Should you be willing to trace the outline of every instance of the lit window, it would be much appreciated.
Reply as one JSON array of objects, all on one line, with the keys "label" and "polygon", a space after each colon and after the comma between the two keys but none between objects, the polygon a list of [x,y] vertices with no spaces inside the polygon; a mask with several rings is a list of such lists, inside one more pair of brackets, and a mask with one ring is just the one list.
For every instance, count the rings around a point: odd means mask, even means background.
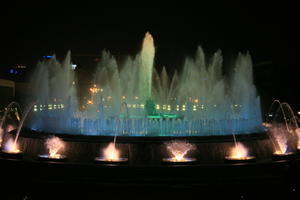
[{"label": "lit window", "polygon": [[171,106],[169,104],[167,107],[168,112],[169,111],[171,110]]}]

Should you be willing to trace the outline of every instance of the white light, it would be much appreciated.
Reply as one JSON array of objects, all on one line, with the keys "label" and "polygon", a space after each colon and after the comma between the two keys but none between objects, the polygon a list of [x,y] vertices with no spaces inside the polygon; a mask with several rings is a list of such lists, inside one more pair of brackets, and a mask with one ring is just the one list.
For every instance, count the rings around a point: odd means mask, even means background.
[{"label": "white light", "polygon": [[171,106],[169,104],[167,107],[168,112],[169,111],[171,110]]},{"label": "white light", "polygon": [[76,69],[77,65],[78,64],[71,64],[71,67],[74,71]]}]

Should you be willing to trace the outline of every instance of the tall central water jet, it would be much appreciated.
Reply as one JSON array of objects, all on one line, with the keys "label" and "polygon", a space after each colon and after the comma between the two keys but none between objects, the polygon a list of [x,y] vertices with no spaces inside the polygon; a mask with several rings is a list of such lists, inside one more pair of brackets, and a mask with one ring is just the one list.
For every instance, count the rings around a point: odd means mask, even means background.
[{"label": "tall central water jet", "polygon": [[139,69],[139,94],[142,99],[142,101],[146,101],[151,99],[152,97],[151,92],[152,94],[152,81],[153,67],[155,52],[154,41],[152,36],[148,31],[145,35],[143,42],[140,58],[141,65]]}]

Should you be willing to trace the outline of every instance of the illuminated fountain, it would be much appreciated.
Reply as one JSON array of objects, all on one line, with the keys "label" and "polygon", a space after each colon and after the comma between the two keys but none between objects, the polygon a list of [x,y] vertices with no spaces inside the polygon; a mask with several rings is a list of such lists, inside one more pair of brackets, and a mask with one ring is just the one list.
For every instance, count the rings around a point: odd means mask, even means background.
[{"label": "illuminated fountain", "polygon": [[272,160],[284,160],[292,158],[297,145],[294,142],[298,140],[297,133],[298,127],[296,119],[290,106],[286,103],[282,103],[278,100],[275,100],[272,104],[269,110],[266,121],[263,125],[264,125],[271,140],[274,148],[274,152],[272,156]]},{"label": "illuminated fountain", "polygon": [[[60,63],[55,57],[39,62],[31,81],[32,97],[36,102],[33,114],[28,125],[33,130],[54,133],[65,133],[95,135],[124,136],[192,136],[231,135],[234,125],[236,134],[245,134],[261,132],[263,128],[260,107],[260,99],[257,95],[252,76],[252,62],[249,54],[239,54],[232,70],[224,74],[222,69],[223,59],[220,49],[214,53],[211,59],[207,60],[202,48],[198,47],[195,56],[186,58],[183,66],[182,73],[175,72],[173,76],[169,76],[165,67],[159,73],[154,66],[155,51],[154,40],[150,33],[146,33],[140,53],[133,57],[129,56],[122,62],[118,62],[109,52],[103,51],[100,61],[96,68],[90,91],[90,97],[82,98],[85,102],[80,105],[77,95],[77,81],[75,72],[72,68],[71,55],[69,51],[64,61]],[[128,115],[119,112],[125,104]]]},{"label": "illuminated fountain", "polygon": [[235,143],[234,147],[232,147],[230,151],[230,155],[225,157],[225,161],[228,163],[238,163],[251,162],[255,161],[255,157],[253,156],[249,156],[248,150],[242,143],[238,142],[236,143]]},{"label": "illuminated fountain", "polygon": [[47,139],[45,143],[45,145],[48,151],[48,154],[39,155],[39,159],[41,160],[50,161],[56,161],[65,160],[66,158],[66,156],[61,154],[61,152],[65,149],[65,145],[64,141],[59,138],[60,137],[53,136],[52,137]]},{"label": "illuminated fountain", "polygon": [[116,148],[116,144],[114,139],[114,142],[109,143],[109,145],[105,148],[101,151],[103,151],[102,153],[103,155],[95,158],[95,161],[99,163],[108,163],[106,164],[113,163],[115,164],[120,163],[126,163],[128,160],[128,158],[122,158],[120,155],[120,150]]},{"label": "illuminated fountain", "polygon": [[232,132],[234,143],[234,147],[231,148],[229,156],[226,156],[225,158],[225,162],[228,163],[244,163],[253,162],[255,161],[255,157],[253,156],[249,156],[248,154],[248,150],[242,143],[237,141],[236,134],[236,129],[237,125],[235,122],[233,128]]},{"label": "illuminated fountain", "polygon": [[196,146],[192,144],[185,141],[177,140],[173,140],[175,141],[166,142],[165,145],[170,156],[169,158],[163,158],[163,162],[168,163],[184,163],[195,162],[196,160],[195,158],[191,158],[187,157],[187,154],[192,151],[196,149]]},{"label": "illuminated fountain", "polygon": [[18,154],[22,153],[19,148],[19,147],[17,143],[15,143],[15,141],[11,138],[7,140],[3,147],[2,151],[3,153],[12,154]]},{"label": "illuminated fountain", "polygon": [[19,149],[18,141],[21,129],[22,129],[24,122],[32,108],[34,104],[33,102],[27,109],[24,114],[24,115],[21,120],[16,133],[15,139],[9,138],[4,145],[4,148],[2,148],[2,154],[3,154],[8,157],[12,157],[14,158],[19,157],[17,158],[22,157],[23,152]]},{"label": "illuminated fountain", "polygon": [[[4,113],[0,121],[0,148],[1,148],[3,140],[4,134],[7,132],[9,132],[13,130],[14,129],[16,129],[12,126],[14,125],[9,124],[7,125],[5,124],[8,113],[12,110],[9,110],[14,107],[16,107],[20,112],[20,107],[18,103],[16,102],[11,102],[6,108]],[[17,120],[20,121],[19,114],[18,115],[18,110],[15,110],[14,114]],[[4,127],[5,126],[7,127]]]}]

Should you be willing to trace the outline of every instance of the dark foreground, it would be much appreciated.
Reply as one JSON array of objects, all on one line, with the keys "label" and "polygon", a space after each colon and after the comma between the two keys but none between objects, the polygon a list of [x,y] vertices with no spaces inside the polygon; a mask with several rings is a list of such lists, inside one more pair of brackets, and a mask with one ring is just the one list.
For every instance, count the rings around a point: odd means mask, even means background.
[{"label": "dark foreground", "polygon": [[236,164],[194,165],[177,166],[163,165],[152,166],[102,165],[91,163],[87,164],[73,163],[60,163],[17,160],[4,158],[0,158],[1,174],[1,186],[0,199],[20,199],[24,200],[47,199],[118,199],[159,199],[163,198],[168,199],[230,199],[299,199],[300,195],[300,162],[296,160],[281,162],[275,162],[269,161],[252,163],[244,165]]}]

